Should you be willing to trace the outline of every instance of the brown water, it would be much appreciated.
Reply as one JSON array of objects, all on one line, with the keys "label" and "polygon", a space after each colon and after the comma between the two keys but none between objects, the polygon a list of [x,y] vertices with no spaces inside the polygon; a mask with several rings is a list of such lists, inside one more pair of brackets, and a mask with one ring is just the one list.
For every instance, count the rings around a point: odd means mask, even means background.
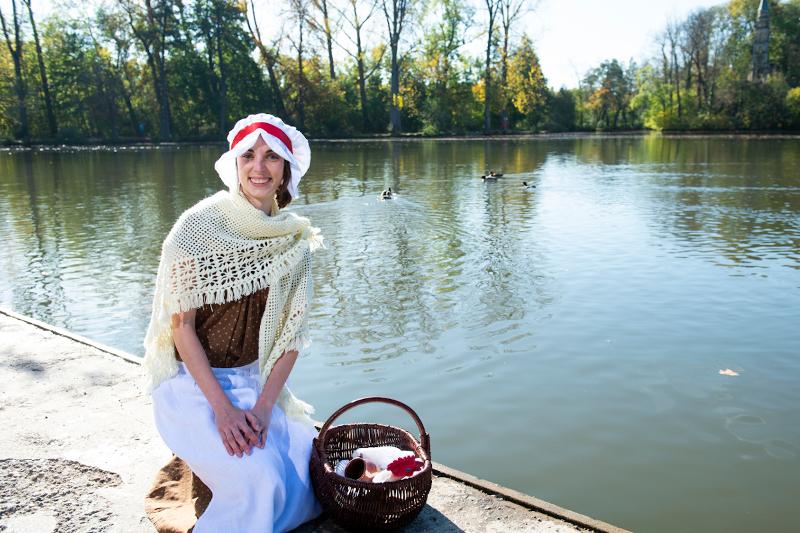
[{"label": "brown water", "polygon": [[[800,487],[800,139],[667,139],[654,136],[638,138],[587,138],[554,140],[315,143],[313,164],[293,208],[322,228],[329,248],[315,257],[316,296],[310,317],[314,343],[299,362],[292,379],[297,395],[316,405],[320,420],[352,398],[374,394],[396,397],[415,407],[431,434],[434,460],[636,531],[791,531]],[[140,355],[161,241],[179,213],[221,186],[211,167],[222,146],[119,150],[0,152],[0,305]],[[363,409],[353,416],[391,423],[406,422],[390,408]],[[497,183],[483,183],[478,177],[491,167],[506,173]],[[376,195],[388,185],[400,193],[394,201],[379,202]],[[719,375],[726,367],[740,372],[738,378]],[[526,191],[522,179],[538,186]]]}]

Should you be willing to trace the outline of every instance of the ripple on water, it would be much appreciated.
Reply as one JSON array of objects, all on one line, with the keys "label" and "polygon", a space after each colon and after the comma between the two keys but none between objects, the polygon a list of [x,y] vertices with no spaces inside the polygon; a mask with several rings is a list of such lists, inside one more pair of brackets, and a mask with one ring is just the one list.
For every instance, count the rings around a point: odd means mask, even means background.
[{"label": "ripple on water", "polygon": [[[401,398],[437,398],[425,407],[425,419],[450,446],[439,448],[442,461],[469,467],[468,458],[477,458],[499,475],[512,469],[519,475],[493,480],[535,493],[541,486],[558,487],[565,495],[593,503],[600,483],[611,502],[626,502],[628,486],[598,475],[593,483],[568,483],[574,465],[614,465],[623,454],[653,470],[652,480],[675,497],[638,502],[644,517],[667,505],[679,520],[697,501],[687,502],[679,467],[710,445],[719,458],[745,453],[760,472],[767,462],[796,462],[798,454],[796,375],[798,371],[796,299],[800,289],[798,143],[713,143],[693,140],[611,139],[604,141],[357,143],[315,149],[315,164],[303,181],[301,198],[290,208],[322,228],[328,248],[315,256],[315,294],[310,321],[314,343],[296,369],[298,382],[320,403],[373,391]],[[220,184],[211,169],[220,147],[129,151],[127,166],[98,153],[60,154],[65,179],[55,188],[52,166],[32,166],[33,182],[24,178],[22,157],[0,159],[0,220],[6,221],[0,264],[0,296],[17,310],[138,354],[147,320],[160,244],[180,211]],[[467,408],[470,420],[490,416],[495,432],[519,437],[497,441],[497,453],[487,457],[480,439],[464,440],[454,410]],[[512,445],[534,443],[541,462],[553,465],[551,478],[517,465]],[[737,364],[761,371],[764,378],[719,382],[716,370]],[[521,425],[517,416],[495,416],[497,406],[524,406],[547,422]],[[508,178],[488,185],[475,178],[501,158]],[[726,498],[730,479],[718,479],[702,503]],[[755,508],[768,509],[775,499],[766,491],[751,494]],[[379,202],[375,195],[389,185],[400,194],[392,202]],[[654,418],[663,422],[662,430],[641,431]],[[536,192],[524,191],[521,179],[536,181]],[[699,406],[726,403],[709,414]],[[493,402],[474,391],[491,389]],[[773,513],[791,516],[792,508]]]}]

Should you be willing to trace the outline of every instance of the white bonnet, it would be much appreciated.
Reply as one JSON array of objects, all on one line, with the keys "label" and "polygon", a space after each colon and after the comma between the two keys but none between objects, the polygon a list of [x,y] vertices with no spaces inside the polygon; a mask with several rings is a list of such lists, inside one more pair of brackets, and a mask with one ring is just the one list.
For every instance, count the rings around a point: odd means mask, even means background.
[{"label": "white bonnet", "polygon": [[269,114],[260,113],[251,115],[243,119],[239,120],[227,136],[229,150],[221,155],[215,163],[214,167],[222,180],[232,191],[238,188],[238,177],[236,165],[236,158],[244,153],[252,147],[260,136],[270,148],[274,152],[289,163],[291,171],[291,179],[287,189],[293,198],[298,197],[298,183],[310,166],[310,148],[307,140],[299,130],[285,123],[279,118]]}]

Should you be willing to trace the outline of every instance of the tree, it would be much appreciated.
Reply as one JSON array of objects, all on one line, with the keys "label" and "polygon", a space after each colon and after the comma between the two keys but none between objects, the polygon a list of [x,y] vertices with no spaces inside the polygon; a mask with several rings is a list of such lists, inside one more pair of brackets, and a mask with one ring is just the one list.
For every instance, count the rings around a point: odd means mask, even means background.
[{"label": "tree", "polygon": [[172,138],[171,125],[172,121],[169,98],[167,71],[167,61],[168,39],[171,34],[174,22],[173,7],[173,0],[142,0],[143,4],[135,3],[135,0],[117,0],[127,15],[129,27],[141,46],[147,58],[147,63],[150,68],[155,92],[159,107],[159,130],[161,139],[168,139]]},{"label": "tree", "polygon": [[329,15],[329,0],[312,0],[313,5],[319,12],[322,18],[321,22],[314,20],[310,21],[313,27],[322,32],[324,36],[328,56],[329,72],[331,80],[336,80],[336,75],[333,56],[333,44],[334,40],[332,34],[331,19]]},{"label": "tree", "polygon": [[381,0],[389,35],[389,45],[391,54],[390,87],[391,102],[390,109],[391,135],[396,136],[401,133],[400,115],[400,106],[401,100],[399,86],[399,58],[398,54],[399,44],[405,22],[411,8],[413,0]]},{"label": "tree", "polygon": [[246,14],[246,22],[252,38],[258,49],[261,59],[267,69],[273,98],[277,114],[285,118],[287,114],[284,102],[282,91],[276,71],[277,59],[277,53],[274,45],[268,47],[264,42],[262,38],[260,29],[257,22],[257,15],[253,0],[250,0],[250,8]]},{"label": "tree", "polygon": [[[355,38],[351,37],[349,32],[345,34],[355,47],[355,53],[351,52],[350,47],[339,44],[342,49],[355,60],[357,72],[357,82],[362,125],[362,131],[366,132],[371,130],[369,122],[366,85],[366,81],[380,64],[383,56],[382,51],[380,58],[374,62],[373,67],[367,72],[366,53],[362,38],[362,31],[374,13],[378,6],[375,0],[371,0],[365,4],[355,0],[349,0],[349,15],[344,12],[340,13],[352,28]],[[359,14],[359,5],[363,5],[367,12],[366,15]]]},{"label": "tree", "polygon": [[425,19],[436,21],[425,28],[424,33],[423,52],[419,72],[425,74],[421,77],[428,80],[429,89],[424,96],[425,120],[431,132],[451,131],[458,123],[464,122],[456,118],[464,112],[464,101],[458,68],[461,57],[458,51],[464,44],[473,19],[474,11],[464,0],[439,0],[428,4]]},{"label": "tree", "polygon": [[787,92],[785,104],[789,112],[790,123],[792,127],[800,129],[800,87],[795,87]]},{"label": "tree", "polygon": [[549,96],[547,108],[548,108],[548,116],[547,129],[553,131],[567,131],[574,130],[578,125],[576,121],[576,102],[574,92],[562,87],[558,92]]},{"label": "tree", "polygon": [[100,9],[97,14],[95,23],[104,39],[111,44],[112,49],[116,52],[111,70],[114,72],[113,81],[117,86],[117,90],[122,98],[126,109],[131,130],[134,135],[140,136],[144,133],[140,129],[138,114],[134,107],[132,97],[133,89],[137,82],[137,77],[135,73],[135,62],[130,61],[129,54],[134,38],[130,32],[125,21],[124,12]]},{"label": "tree", "polygon": [[309,19],[310,4],[309,0],[290,0],[290,8],[294,21],[297,26],[296,37],[289,37],[290,41],[293,45],[297,54],[297,77],[294,89],[296,92],[295,104],[297,115],[299,129],[305,129],[305,97],[307,82],[304,72],[304,52],[306,51],[304,43],[305,28]]},{"label": "tree", "polygon": [[491,126],[491,97],[492,93],[491,88],[491,66],[492,52],[494,44],[494,32],[497,15],[500,9],[502,0],[484,0],[488,14],[487,38],[485,66],[484,75],[484,132],[488,133]]},{"label": "tree", "polygon": [[[531,0],[500,0],[499,14],[502,32],[501,65],[501,81],[500,85],[501,89],[506,87],[508,82],[508,71],[509,49],[512,27],[521,17],[532,9]],[[502,125],[504,129],[508,127],[508,116],[510,97],[502,97]]]},{"label": "tree", "polygon": [[15,90],[17,98],[18,125],[16,135],[17,138],[27,142],[29,135],[29,128],[26,104],[26,87],[22,72],[23,48],[23,44],[21,36],[21,18],[18,13],[16,0],[11,0],[12,4],[12,20],[14,37],[13,44],[2,9],[0,9],[0,23],[10,53],[14,64],[15,80]]},{"label": "tree", "polygon": [[46,113],[50,135],[55,136],[58,130],[57,123],[53,109],[52,100],[50,93],[42,50],[31,4],[33,0],[23,0],[27,8],[28,13],[34,39],[43,93],[45,101]]},{"label": "tree", "polygon": [[515,109],[525,117],[525,122],[529,128],[537,128],[542,122],[548,95],[547,84],[540,65],[538,57],[529,38],[524,34],[520,43],[511,55],[507,74],[508,96]]},{"label": "tree", "polygon": [[596,127],[617,129],[619,125],[619,120],[622,116],[624,126],[629,126],[628,115],[628,109],[633,93],[633,86],[632,73],[636,70],[633,64],[627,72],[615,58],[614,60],[606,61],[588,74],[584,82],[590,91],[587,106],[594,114],[594,122]]}]

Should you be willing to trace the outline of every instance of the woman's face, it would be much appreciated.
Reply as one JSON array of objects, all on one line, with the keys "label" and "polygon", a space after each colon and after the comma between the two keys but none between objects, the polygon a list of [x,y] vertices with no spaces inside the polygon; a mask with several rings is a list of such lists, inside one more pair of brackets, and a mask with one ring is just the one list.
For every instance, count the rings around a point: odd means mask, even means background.
[{"label": "woman's face", "polygon": [[271,208],[273,199],[283,179],[285,160],[273,152],[260,135],[253,147],[237,158],[238,179],[244,196],[256,207],[267,210]]}]

